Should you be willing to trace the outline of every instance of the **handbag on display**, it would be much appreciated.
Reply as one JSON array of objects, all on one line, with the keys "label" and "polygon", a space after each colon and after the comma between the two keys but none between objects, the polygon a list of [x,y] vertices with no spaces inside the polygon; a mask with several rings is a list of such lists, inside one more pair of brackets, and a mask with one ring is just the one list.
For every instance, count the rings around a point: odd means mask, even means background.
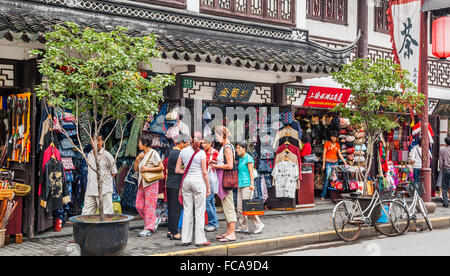
[{"label": "handbag on display", "polygon": [[[161,171],[157,172],[142,172],[142,178],[148,183],[152,183],[162,179],[164,179],[164,174],[162,169]],[[145,166],[147,166],[152,158],[156,151],[154,150],[153,150]]]},{"label": "handbag on display", "polygon": [[177,136],[179,136],[180,131],[178,125],[178,124],[171,126],[167,131],[165,136],[170,139],[174,140]]},{"label": "handbag on display", "polygon": [[58,119],[55,115],[53,118],[53,132],[56,133],[62,133],[62,129]]},{"label": "handbag on display", "polygon": [[150,124],[149,129],[150,132],[161,135],[165,135],[166,131],[167,131],[167,127],[165,123],[166,119],[165,120],[166,115],[167,105],[168,104],[164,105],[160,112],[154,119]]},{"label": "handbag on display", "polygon": [[66,157],[61,157],[61,161],[65,170],[74,170],[75,168],[75,167],[72,161],[72,158]]},{"label": "handbag on display", "polygon": [[65,150],[73,149],[74,147],[74,145],[72,143],[69,138],[65,138],[61,140],[60,143],[62,149]]},{"label": "handbag on display", "polygon": [[168,121],[177,121],[178,119],[178,112],[177,108],[174,108],[173,110],[168,113],[167,114],[165,118]]},{"label": "handbag on display", "polygon": [[63,129],[68,130],[72,130],[76,129],[76,125],[72,122],[61,121],[61,125]]},{"label": "handbag on display", "polygon": [[319,161],[315,154],[310,154],[312,155],[308,155],[304,157],[304,162],[307,163],[314,163],[318,161]]},{"label": "handbag on display", "polygon": [[274,160],[265,160],[261,159],[259,162],[258,169],[259,172],[272,173],[274,166]]},{"label": "handbag on display", "polygon": [[208,108],[205,108],[204,112],[203,113],[203,120],[205,120],[208,124],[212,119],[212,117],[210,113]]}]

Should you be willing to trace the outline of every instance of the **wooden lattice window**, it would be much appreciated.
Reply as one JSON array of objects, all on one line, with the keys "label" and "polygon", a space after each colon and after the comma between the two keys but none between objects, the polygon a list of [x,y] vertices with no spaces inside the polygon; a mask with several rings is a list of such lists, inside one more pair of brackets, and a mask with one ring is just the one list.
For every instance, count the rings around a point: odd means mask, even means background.
[{"label": "wooden lattice window", "polygon": [[147,3],[152,4],[168,6],[172,7],[185,9],[186,7],[186,0],[135,0],[133,1]]},{"label": "wooden lattice window", "polygon": [[388,24],[389,24],[388,20],[387,11],[389,7],[389,1],[385,1],[381,2],[381,7],[375,7],[374,12],[374,31],[388,34],[389,32]]},{"label": "wooden lattice window", "polygon": [[269,22],[282,25],[295,25],[295,0],[200,0],[201,8],[201,12],[210,13],[218,15],[224,15],[232,17],[238,17],[252,20]]},{"label": "wooden lattice window", "polygon": [[341,24],[347,24],[348,12],[348,0],[306,0],[307,8],[307,18],[310,19],[323,21],[332,23]]}]

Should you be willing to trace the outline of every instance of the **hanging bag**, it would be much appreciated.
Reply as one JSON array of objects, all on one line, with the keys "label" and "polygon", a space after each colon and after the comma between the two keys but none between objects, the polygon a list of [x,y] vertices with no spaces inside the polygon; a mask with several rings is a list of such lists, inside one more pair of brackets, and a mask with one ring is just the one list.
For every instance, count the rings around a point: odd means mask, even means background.
[{"label": "hanging bag", "polygon": [[239,181],[238,174],[238,166],[239,162],[236,157],[234,148],[232,146],[233,152],[234,161],[233,164],[233,169],[231,170],[224,170],[222,183],[223,187],[223,189],[227,190],[231,190],[237,188],[238,188]]},{"label": "hanging bag", "polygon": [[149,127],[149,131],[156,134],[163,135],[167,132],[166,119],[167,105],[168,104],[164,105],[160,112],[151,123]]},{"label": "hanging bag", "polygon": [[243,210],[242,214],[245,216],[257,215],[259,216],[264,215],[264,200],[262,199],[253,199],[253,197],[254,191],[252,191],[251,199],[246,200],[242,200],[242,210]]},{"label": "hanging bag", "polygon": [[180,190],[178,199],[180,204],[183,205],[182,188],[183,183],[186,176],[190,168],[192,162],[197,153],[201,151],[199,150],[197,150],[192,156],[186,168],[181,181],[180,187],[179,191]]},{"label": "hanging bag", "polygon": [[[212,194],[218,194],[219,185],[219,181],[216,173],[209,165],[208,172],[209,179],[210,185],[210,189]],[[212,161],[213,154],[211,154],[210,161]]]}]

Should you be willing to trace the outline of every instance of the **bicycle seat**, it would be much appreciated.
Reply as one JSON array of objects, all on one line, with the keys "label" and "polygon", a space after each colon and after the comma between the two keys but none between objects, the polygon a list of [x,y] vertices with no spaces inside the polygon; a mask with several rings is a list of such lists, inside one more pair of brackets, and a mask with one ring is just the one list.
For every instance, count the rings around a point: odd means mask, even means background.
[{"label": "bicycle seat", "polygon": [[349,194],[351,198],[357,198],[359,195],[359,193],[353,192]]}]

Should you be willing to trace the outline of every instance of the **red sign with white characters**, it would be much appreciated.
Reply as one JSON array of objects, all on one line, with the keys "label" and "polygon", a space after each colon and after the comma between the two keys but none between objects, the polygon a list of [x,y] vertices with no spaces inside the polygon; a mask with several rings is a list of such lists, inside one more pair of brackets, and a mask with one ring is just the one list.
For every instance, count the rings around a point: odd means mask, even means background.
[{"label": "red sign with white characters", "polygon": [[351,93],[351,89],[343,89],[337,88],[323,87],[311,86],[309,90],[308,94],[304,102],[303,106],[308,107],[330,108],[334,108],[337,105],[343,103],[347,103]]}]

